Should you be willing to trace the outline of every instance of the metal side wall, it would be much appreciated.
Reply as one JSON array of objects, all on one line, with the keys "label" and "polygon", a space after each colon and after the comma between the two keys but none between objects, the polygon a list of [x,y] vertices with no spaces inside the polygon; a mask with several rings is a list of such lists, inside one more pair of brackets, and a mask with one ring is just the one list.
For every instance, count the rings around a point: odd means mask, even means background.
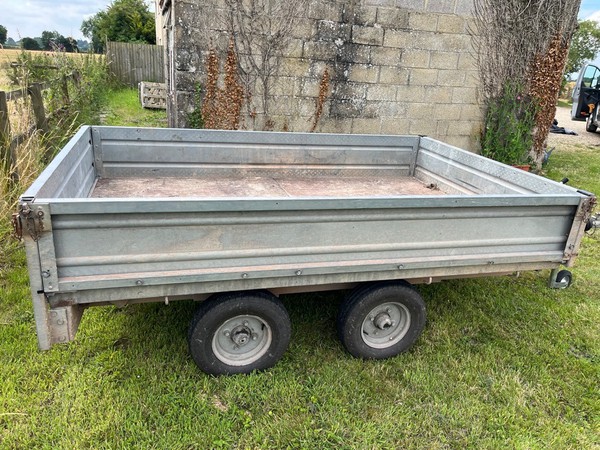
[{"label": "metal side wall", "polygon": [[86,198],[90,193],[96,179],[96,171],[95,167],[91,128],[86,126],[81,128],[40,175],[28,190],[22,195],[21,200],[35,199]]},{"label": "metal side wall", "polygon": [[565,246],[579,202],[579,197],[538,196],[534,198],[520,195],[497,197],[446,196],[442,197],[410,197],[386,199],[234,200],[213,201],[175,200],[59,202],[51,204],[58,279],[55,302],[91,302],[245,289],[338,283],[394,278],[453,277],[558,266],[565,258]]},{"label": "metal side wall", "polygon": [[137,129],[113,127],[94,127],[94,136],[98,135],[101,146],[95,150],[102,160],[101,177],[168,176],[192,177],[197,176],[209,176],[214,173],[253,176],[300,174],[308,176],[334,176],[342,172],[347,176],[397,177],[412,174],[419,138],[412,136],[345,135],[201,130],[173,129]]},{"label": "metal side wall", "polygon": [[417,162],[414,176],[423,182],[436,184],[445,192],[451,193],[477,195],[485,194],[492,195],[515,195],[548,194],[574,196],[580,196],[575,189],[547,179],[466,151],[429,138],[421,138],[418,150]]}]

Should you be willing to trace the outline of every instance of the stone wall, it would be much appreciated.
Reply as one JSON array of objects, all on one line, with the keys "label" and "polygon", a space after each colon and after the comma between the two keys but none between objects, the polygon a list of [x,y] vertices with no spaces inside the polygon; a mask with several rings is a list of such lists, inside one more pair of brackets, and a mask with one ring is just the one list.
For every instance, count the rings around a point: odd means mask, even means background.
[{"label": "stone wall", "polygon": [[[478,79],[470,36],[472,0],[303,0],[306,4],[285,34],[285,44],[267,93],[268,116],[261,102],[263,91],[262,84],[256,80],[252,84],[243,122],[244,128],[301,131],[311,130],[319,100],[319,88],[326,69],[331,77],[321,116],[315,131],[320,132],[411,134],[428,135],[464,148],[476,150],[482,121],[482,113],[478,93]],[[194,107],[194,86],[205,83],[207,50],[212,47],[220,51],[222,63],[232,32],[227,22],[228,10],[226,0],[171,0],[170,7],[164,8],[167,37],[166,46],[171,49],[169,113],[171,126],[186,126],[188,114]],[[250,53],[261,54],[258,45]],[[242,66],[248,55],[240,54]],[[237,32],[233,39],[240,39]]]}]

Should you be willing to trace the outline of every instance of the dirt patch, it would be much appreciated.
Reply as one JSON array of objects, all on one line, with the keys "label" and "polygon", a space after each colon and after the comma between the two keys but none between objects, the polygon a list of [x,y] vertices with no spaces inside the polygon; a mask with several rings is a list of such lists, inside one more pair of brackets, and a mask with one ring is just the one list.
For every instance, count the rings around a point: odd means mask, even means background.
[{"label": "dirt patch", "polygon": [[585,130],[585,122],[571,120],[571,112],[570,108],[558,107],[555,116],[558,121],[558,126],[575,131],[579,134],[576,136],[550,133],[548,139],[548,149],[562,144],[593,146],[600,146],[600,133],[590,133]]}]

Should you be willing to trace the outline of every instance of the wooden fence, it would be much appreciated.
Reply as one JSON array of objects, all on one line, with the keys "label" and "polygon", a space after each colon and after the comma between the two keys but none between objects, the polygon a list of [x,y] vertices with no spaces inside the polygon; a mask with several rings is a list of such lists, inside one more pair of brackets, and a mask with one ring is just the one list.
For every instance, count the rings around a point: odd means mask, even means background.
[{"label": "wooden fence", "polygon": [[[28,86],[27,88],[10,91],[0,91],[0,163],[4,165],[7,170],[11,170],[10,176],[13,182],[18,181],[19,175],[17,169],[17,150],[18,146],[38,130],[43,134],[48,131],[48,121],[50,117],[46,113],[45,107],[43,101],[43,91],[50,87],[50,82],[44,83],[36,83]],[[14,135],[11,129],[8,102],[21,99],[27,96],[31,99],[31,108],[35,121],[26,130]],[[80,80],[80,76],[78,72],[73,72],[72,74],[66,75],[59,79],[61,87],[62,99],[63,104],[66,105],[70,102],[68,86],[67,82],[70,78],[78,89]]]},{"label": "wooden fence", "polygon": [[140,44],[136,43],[108,42],[107,45],[106,55],[110,70],[116,76],[118,80],[127,85],[137,88],[138,84],[143,81],[165,83],[165,73],[163,47],[159,45]]}]

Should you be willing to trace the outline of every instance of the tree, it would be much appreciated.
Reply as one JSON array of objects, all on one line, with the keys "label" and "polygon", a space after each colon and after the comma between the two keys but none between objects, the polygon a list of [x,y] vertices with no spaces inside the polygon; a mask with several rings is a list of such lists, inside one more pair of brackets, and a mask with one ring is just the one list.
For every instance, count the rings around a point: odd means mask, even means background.
[{"label": "tree", "polygon": [[77,44],[76,40],[70,37],[66,37],[62,35],[56,31],[43,31],[41,37],[41,46],[43,50],[56,50],[68,52],[73,52],[77,50]]},{"label": "tree", "polygon": [[57,46],[59,38],[63,36],[56,31],[42,31],[41,38],[42,44],[41,46],[43,50],[53,50]]},{"label": "tree", "polygon": [[41,48],[37,40],[33,38],[27,37],[25,37],[21,39],[21,45],[22,49],[27,50],[41,50]]},{"label": "tree", "polygon": [[89,49],[89,42],[86,40],[77,40],[76,42],[78,50],[82,52],[87,52]]},{"label": "tree", "polygon": [[2,25],[0,25],[0,45],[4,45],[7,39],[7,28]]},{"label": "tree", "polygon": [[114,0],[114,2],[105,10],[99,12],[82,23],[81,30],[85,37],[91,39],[91,45],[94,51],[101,52],[104,50],[104,45],[107,40],[122,42],[137,42],[155,44],[155,26],[154,13],[150,12],[143,0]]},{"label": "tree", "polygon": [[565,77],[567,77],[572,73],[579,71],[586,61],[590,61],[594,59],[600,51],[600,28],[598,22],[587,20],[585,21],[580,21],[571,41],[571,45],[568,56],[565,72]]}]

